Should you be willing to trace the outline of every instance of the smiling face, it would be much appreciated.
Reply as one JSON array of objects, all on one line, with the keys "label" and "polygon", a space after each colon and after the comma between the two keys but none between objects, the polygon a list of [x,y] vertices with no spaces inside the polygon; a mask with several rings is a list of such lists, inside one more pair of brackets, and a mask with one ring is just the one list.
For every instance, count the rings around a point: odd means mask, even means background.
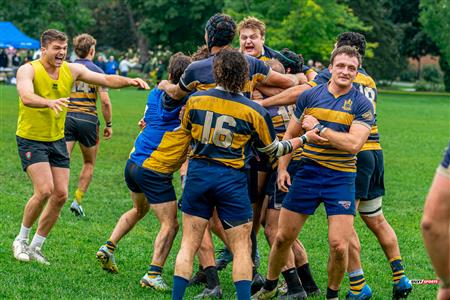
[{"label": "smiling face", "polygon": [[262,55],[263,48],[264,42],[264,38],[261,34],[260,29],[245,28],[240,29],[240,49],[242,53],[250,55],[254,57],[258,57]]},{"label": "smiling face", "polygon": [[50,42],[44,47],[41,48],[43,58],[44,56],[45,58],[47,63],[57,68],[61,66],[65,59],[67,54],[67,49],[68,45],[67,41],[59,40],[55,40],[51,42]]},{"label": "smiling face", "polygon": [[356,77],[358,72],[359,62],[357,57],[351,57],[343,53],[344,54],[339,54],[335,56],[332,64],[330,64],[329,69],[332,75],[331,79],[335,84],[341,88],[345,88],[350,86]]}]

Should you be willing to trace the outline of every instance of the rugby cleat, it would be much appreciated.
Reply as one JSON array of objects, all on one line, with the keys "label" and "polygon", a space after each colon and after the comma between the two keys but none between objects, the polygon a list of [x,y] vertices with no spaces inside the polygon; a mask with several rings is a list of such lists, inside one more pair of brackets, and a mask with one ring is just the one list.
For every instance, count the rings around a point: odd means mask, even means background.
[{"label": "rugby cleat", "polygon": [[207,283],[206,276],[205,272],[202,270],[198,270],[194,276],[190,279],[188,286],[193,286],[202,284],[206,284]]},{"label": "rugby cleat", "polygon": [[218,271],[219,271],[226,268],[227,265],[233,260],[233,256],[232,254],[227,247],[224,248],[219,250],[218,253],[216,261],[216,267]]},{"label": "rugby cleat", "polygon": [[104,245],[99,248],[99,249],[96,254],[97,259],[101,264],[102,269],[112,273],[118,273],[118,269],[115,260],[114,254]]},{"label": "rugby cleat", "polygon": [[29,250],[29,254],[30,260],[33,260],[45,265],[50,265],[50,263],[43,254],[41,250],[41,248],[37,247],[33,248],[30,248]]},{"label": "rugby cleat", "polygon": [[397,300],[398,299],[406,299],[411,291],[412,291],[412,285],[408,277],[407,276],[403,276],[398,282],[394,284],[393,289],[393,299]]},{"label": "rugby cleat", "polygon": [[219,285],[212,289],[205,288],[200,294],[195,296],[194,299],[206,299],[204,298],[211,299],[222,299],[222,291]]},{"label": "rugby cleat", "polygon": [[85,214],[83,209],[81,205],[80,205],[75,201],[74,201],[71,203],[70,210],[73,214],[74,213],[75,216],[80,217],[85,217]]},{"label": "rugby cleat", "polygon": [[304,290],[302,291],[294,294],[290,294],[288,293],[279,297],[280,300],[303,300],[307,299],[307,295],[305,291]]},{"label": "rugby cleat", "polygon": [[277,289],[275,287],[275,289],[270,291],[263,288],[262,288],[250,298],[252,299],[250,300],[261,300],[272,299],[276,297],[277,293]]},{"label": "rugby cleat", "polygon": [[321,289],[316,286],[304,286],[304,288],[306,292],[308,297],[316,297],[321,295]]},{"label": "rugby cleat", "polygon": [[146,288],[152,288],[156,290],[157,291],[164,292],[171,291],[171,289],[169,285],[167,285],[161,275],[151,276],[153,277],[148,276],[147,272],[141,279],[140,281],[141,287]]},{"label": "rugby cleat", "polygon": [[252,280],[251,287],[251,295],[255,294],[256,293],[264,286],[265,280],[264,278],[261,274],[257,273],[256,273],[253,278]]},{"label": "rugby cleat", "polygon": [[366,283],[362,289],[359,294],[354,294],[350,289],[348,292],[346,296],[346,300],[366,300],[371,299],[372,293],[372,291],[370,287]]},{"label": "rugby cleat", "polygon": [[20,239],[15,239],[13,242],[12,247],[14,256],[17,260],[25,262],[29,262],[30,260],[29,247],[26,240]]}]

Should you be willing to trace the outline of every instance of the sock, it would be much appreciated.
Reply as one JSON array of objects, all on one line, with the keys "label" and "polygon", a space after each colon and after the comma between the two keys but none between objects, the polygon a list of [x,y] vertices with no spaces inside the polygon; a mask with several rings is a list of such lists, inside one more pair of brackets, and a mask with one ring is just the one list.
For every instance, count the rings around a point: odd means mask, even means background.
[{"label": "sock", "polygon": [[28,241],[29,237],[29,233],[31,229],[26,227],[22,224],[21,227],[19,234],[16,238],[16,239],[20,240],[24,240]]},{"label": "sock", "polygon": [[264,287],[263,288],[268,291],[272,291],[273,290],[277,287],[279,279],[278,281],[278,279],[272,280],[270,280],[266,278],[264,283]]},{"label": "sock", "polygon": [[292,268],[282,272],[282,274],[286,281],[288,288],[288,294],[293,294],[301,292],[304,290],[301,283],[295,268]]},{"label": "sock", "polygon": [[41,236],[36,233],[35,234],[30,245],[30,248],[42,248],[42,246],[46,239],[46,237]]},{"label": "sock", "polygon": [[157,265],[152,263],[152,264],[149,265],[149,268],[147,273],[150,278],[155,278],[157,276],[162,274],[163,267]]},{"label": "sock", "polygon": [[185,291],[189,282],[190,281],[182,277],[175,275],[174,274],[173,278],[172,300],[182,300],[185,293]]},{"label": "sock", "polygon": [[401,278],[405,276],[404,267],[402,263],[402,260],[400,256],[398,256],[391,259],[389,260],[390,264],[393,274],[393,281],[394,283],[398,283]]},{"label": "sock", "polygon": [[361,291],[366,284],[364,274],[362,269],[358,269],[349,273],[348,272],[350,286],[350,290],[354,295],[358,295],[362,292]]},{"label": "sock", "polygon": [[297,268],[297,273],[300,278],[302,284],[305,289],[308,287],[309,289],[314,290],[318,289],[317,285],[315,282],[310,270],[309,263],[307,263]]},{"label": "sock", "polygon": [[326,299],[335,300],[335,299],[338,300],[338,296],[339,290],[332,290],[331,288],[327,287],[326,298]]},{"label": "sock", "polygon": [[213,289],[220,284],[217,270],[215,266],[210,266],[204,269],[204,271],[206,276],[207,286],[208,289]]},{"label": "sock", "polygon": [[247,300],[251,298],[251,281],[249,280],[239,280],[241,281],[234,282],[237,294],[237,299],[240,300]]},{"label": "sock", "polygon": [[85,193],[79,189],[77,189],[74,194],[75,201],[80,205],[81,205],[82,201],[83,198]]},{"label": "sock", "polygon": [[109,250],[110,250],[113,254],[116,248],[116,245],[111,240],[107,240],[107,243],[106,241],[105,245],[108,249]]},{"label": "sock", "polygon": [[251,258],[254,265],[256,266],[255,261],[257,249],[257,238],[255,233],[252,229],[251,233],[250,237],[251,237],[252,248],[251,249]]}]

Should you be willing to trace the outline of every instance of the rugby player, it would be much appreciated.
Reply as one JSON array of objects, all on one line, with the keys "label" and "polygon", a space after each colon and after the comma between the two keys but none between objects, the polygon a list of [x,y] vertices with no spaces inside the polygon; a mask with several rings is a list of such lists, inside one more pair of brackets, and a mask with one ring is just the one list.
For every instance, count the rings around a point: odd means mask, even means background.
[{"label": "rugby player", "polygon": [[216,87],[208,90],[194,93],[187,102],[182,123],[182,130],[192,137],[192,149],[186,184],[183,194],[182,208],[183,214],[183,234],[180,251],[177,256],[174,275],[174,286],[171,299],[182,299],[192,273],[193,261],[195,254],[200,246],[204,232],[215,207],[221,221],[233,255],[233,280],[235,284],[238,299],[249,299],[252,279],[252,269],[250,233],[252,225],[252,210],[248,192],[246,167],[248,157],[252,152],[250,146],[254,139],[261,152],[268,154],[272,161],[277,156],[285,155],[308,141],[326,141],[316,135],[317,129],[312,129],[300,138],[279,142],[276,136],[267,111],[252,102],[241,93],[247,81],[249,72],[247,59],[235,50],[222,49],[215,57],[213,69]]},{"label": "rugby player", "polygon": [[[100,96],[103,117],[106,125],[103,131],[103,136],[106,140],[111,138],[112,134],[112,108],[108,92],[105,88],[98,86],[87,84],[81,81],[75,81],[71,95],[70,95],[64,133],[68,150],[69,156],[71,155],[74,145],[78,140],[83,159],[83,166],[79,178],[78,187],[74,194],[74,200],[69,209],[77,216],[85,216],[81,203],[92,179],[99,144],[99,123],[96,106],[97,96]],[[103,74],[103,70],[96,66],[92,61],[95,55],[96,40],[90,34],[82,34],[77,36],[73,39],[74,49],[77,59],[73,62],[85,65],[91,71]]]},{"label": "rugby player", "polygon": [[427,251],[431,259],[432,264],[440,281],[440,286],[437,297],[438,300],[446,300],[450,299],[450,264],[449,260],[450,254],[450,240],[449,236],[450,218],[450,142],[442,160],[437,170],[425,204],[421,226],[424,240]]},{"label": "rugby player", "polygon": [[281,157],[277,182],[282,191],[289,191],[283,202],[280,214],[277,234],[270,253],[267,279],[263,289],[254,296],[255,299],[267,299],[274,296],[281,268],[286,264],[287,254],[309,215],[312,215],[321,202],[324,202],[328,220],[328,236],[330,248],[330,255],[328,267],[328,286],[326,295],[327,299],[337,299],[340,285],[347,267],[348,250],[355,212],[355,194],[356,156],[367,139],[374,119],[372,104],[352,86],[361,62],[361,56],[354,48],[346,46],[335,49],[331,56],[329,70],[333,74],[329,83],[320,85],[300,95],[297,101],[294,117],[290,122],[284,139],[289,139],[300,134],[302,130],[319,129],[321,137],[327,139],[325,143],[308,143],[303,147],[302,158],[291,186],[291,179],[286,169],[289,157]]},{"label": "rugby player", "polygon": [[[23,170],[27,172],[33,184],[34,192],[25,207],[20,231],[13,243],[13,249],[14,257],[21,261],[35,260],[44,264],[49,264],[41,250],[47,236],[59,217],[61,209],[67,199],[70,161],[64,137],[64,125],[70,94],[74,81],[79,80],[89,83],[114,88],[133,86],[148,88],[147,84],[142,80],[115,76],[105,75],[91,71],[83,65],[65,62],[67,51],[67,38],[65,34],[53,29],[48,29],[40,37],[42,58],[20,66],[17,73],[17,88],[19,96],[19,113],[16,137]],[[28,244],[29,234],[32,226],[39,217],[38,228],[29,246]]]},{"label": "rugby player", "polygon": [[[100,247],[96,255],[104,270],[114,273],[118,272],[114,254],[118,243],[147,213],[151,207],[161,226],[154,244],[153,258],[149,266],[148,272],[144,275],[140,282],[142,287],[150,287],[160,291],[166,291],[170,289],[161,276],[162,270],[178,230],[176,194],[172,182],[173,172],[179,168],[184,160],[186,152],[178,154],[176,147],[181,148],[177,143],[184,143],[176,129],[180,124],[179,115],[181,108],[184,104],[186,99],[179,101],[174,101],[156,87],[149,93],[145,112],[144,121],[146,125],[137,138],[126,165],[125,172],[125,180],[130,191],[134,207],[123,214],[117,223],[111,235],[104,245]],[[191,62],[190,58],[178,52],[170,58],[168,70],[170,81],[176,84],[186,68]]]}]

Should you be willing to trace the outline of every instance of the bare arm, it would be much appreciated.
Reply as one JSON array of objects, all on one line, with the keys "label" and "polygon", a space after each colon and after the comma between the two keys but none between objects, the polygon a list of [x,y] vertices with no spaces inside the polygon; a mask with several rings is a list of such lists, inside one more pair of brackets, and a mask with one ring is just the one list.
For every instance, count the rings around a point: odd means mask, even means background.
[{"label": "bare arm", "polygon": [[44,108],[48,107],[58,113],[63,110],[63,107],[68,107],[68,98],[51,99],[47,99],[35,94],[34,89],[33,81],[34,77],[34,70],[31,64],[25,64],[18,69],[17,74],[17,90],[21,100],[24,105],[29,107],[40,108]]},{"label": "bare arm", "polygon": [[280,88],[276,87],[272,87],[264,85],[257,84],[256,87],[256,89],[260,91],[263,95],[268,96],[273,96],[278,94],[284,91],[285,89]]},{"label": "bare arm", "polygon": [[277,87],[285,89],[296,85],[299,83],[298,79],[295,75],[291,74],[282,74],[275,71],[271,70],[267,76],[266,80],[263,83],[263,85]]},{"label": "bare arm", "polygon": [[311,81],[314,80],[318,73],[314,71],[311,68],[309,72],[308,71],[306,76],[307,80],[307,81]]},{"label": "bare arm", "polygon": [[99,95],[101,102],[102,113],[105,123],[106,127],[105,125],[103,136],[107,139],[111,138],[112,134],[112,129],[111,125],[112,119],[112,107],[108,92],[106,91],[99,91]]},{"label": "bare arm", "polygon": [[173,84],[166,80],[163,80],[159,83],[158,88],[166,92],[172,99],[179,100],[183,99],[188,93],[186,91],[182,90],[179,84]]},{"label": "bare arm", "polygon": [[268,107],[278,105],[288,105],[295,104],[297,99],[300,94],[312,87],[307,84],[303,84],[301,85],[295,86],[287,89],[278,94],[260,101],[258,102],[264,107]]},{"label": "bare arm", "polygon": [[70,63],[69,67],[75,80],[80,80],[89,83],[101,86],[104,86],[112,88],[118,88],[130,86],[134,86],[146,89],[150,89],[146,82],[139,78],[129,78],[117,75],[108,75],[95,72],[89,70],[83,65],[74,63]]}]

